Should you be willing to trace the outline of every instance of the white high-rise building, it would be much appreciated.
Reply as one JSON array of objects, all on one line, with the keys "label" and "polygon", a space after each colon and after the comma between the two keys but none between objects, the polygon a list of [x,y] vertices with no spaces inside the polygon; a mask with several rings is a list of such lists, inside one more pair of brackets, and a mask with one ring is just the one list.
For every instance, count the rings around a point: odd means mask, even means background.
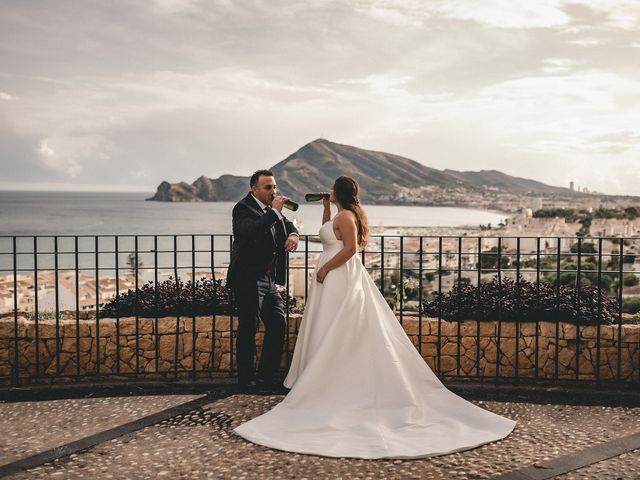
[{"label": "white high-rise building", "polygon": [[543,203],[542,198],[534,198],[532,202],[532,209],[534,212],[538,210],[541,210],[543,206]]}]

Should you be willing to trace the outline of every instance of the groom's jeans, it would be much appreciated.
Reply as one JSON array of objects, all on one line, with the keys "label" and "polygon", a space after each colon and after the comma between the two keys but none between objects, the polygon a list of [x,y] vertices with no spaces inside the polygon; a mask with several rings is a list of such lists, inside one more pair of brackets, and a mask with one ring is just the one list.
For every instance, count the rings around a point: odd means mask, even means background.
[{"label": "groom's jeans", "polygon": [[256,345],[255,336],[261,319],[265,327],[262,351],[258,366],[257,379],[270,383],[274,381],[278,370],[285,337],[286,320],[282,296],[277,292],[273,277],[266,275],[256,281],[246,282],[240,279],[235,290],[236,300],[239,316],[239,323],[236,340],[238,375],[238,384],[245,384],[256,379],[254,360],[256,353]]}]

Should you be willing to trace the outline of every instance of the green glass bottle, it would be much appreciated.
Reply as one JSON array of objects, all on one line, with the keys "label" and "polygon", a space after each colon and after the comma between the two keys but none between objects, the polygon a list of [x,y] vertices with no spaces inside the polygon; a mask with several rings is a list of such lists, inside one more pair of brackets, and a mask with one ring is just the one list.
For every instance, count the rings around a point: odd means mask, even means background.
[{"label": "green glass bottle", "polygon": [[289,209],[293,211],[297,211],[299,206],[299,204],[290,200],[287,200],[283,205],[284,207]]},{"label": "green glass bottle", "polygon": [[329,198],[329,193],[324,193],[314,192],[312,193],[307,193],[305,196],[305,200],[308,202],[313,202],[322,200],[324,198]]}]

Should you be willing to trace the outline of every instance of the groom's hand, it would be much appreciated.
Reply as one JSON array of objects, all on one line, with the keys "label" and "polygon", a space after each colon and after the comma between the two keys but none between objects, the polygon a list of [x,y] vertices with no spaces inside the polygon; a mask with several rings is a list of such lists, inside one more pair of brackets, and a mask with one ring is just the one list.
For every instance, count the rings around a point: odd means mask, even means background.
[{"label": "groom's hand", "polygon": [[290,235],[285,242],[284,246],[284,250],[287,252],[293,252],[297,249],[299,240],[299,236],[297,235]]},{"label": "groom's hand", "polygon": [[284,196],[276,196],[273,200],[271,204],[272,208],[277,210],[282,213],[282,209],[285,202],[289,200],[288,197]]}]

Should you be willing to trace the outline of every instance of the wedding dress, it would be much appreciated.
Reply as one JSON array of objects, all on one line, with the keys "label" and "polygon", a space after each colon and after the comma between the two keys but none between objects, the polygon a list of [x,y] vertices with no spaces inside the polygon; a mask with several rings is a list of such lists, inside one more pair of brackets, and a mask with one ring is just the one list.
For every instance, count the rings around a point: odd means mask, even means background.
[{"label": "wedding dress", "polygon": [[[448,390],[440,381],[415,348],[360,260],[356,253],[344,264],[328,273],[323,283],[316,282],[314,274],[293,355],[292,363],[284,384],[290,391],[281,402],[268,412],[234,428],[237,434],[254,443],[281,450],[332,457],[383,458],[416,458],[433,456],[465,450],[504,438],[513,430],[517,422],[478,407]],[[344,246],[335,235],[331,220],[320,227],[319,234],[323,247],[315,272]]]}]

